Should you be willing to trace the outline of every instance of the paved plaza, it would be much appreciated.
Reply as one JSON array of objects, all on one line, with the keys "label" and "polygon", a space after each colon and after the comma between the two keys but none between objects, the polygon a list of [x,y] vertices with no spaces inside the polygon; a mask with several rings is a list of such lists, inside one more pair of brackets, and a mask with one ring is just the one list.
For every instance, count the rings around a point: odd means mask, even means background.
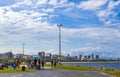
[{"label": "paved plaza", "polygon": [[93,71],[77,71],[69,70],[55,69],[43,69],[45,70],[36,71],[38,72],[26,73],[28,72],[20,73],[14,73],[4,74],[0,74],[0,77],[113,77],[115,76],[108,75],[104,73]]}]

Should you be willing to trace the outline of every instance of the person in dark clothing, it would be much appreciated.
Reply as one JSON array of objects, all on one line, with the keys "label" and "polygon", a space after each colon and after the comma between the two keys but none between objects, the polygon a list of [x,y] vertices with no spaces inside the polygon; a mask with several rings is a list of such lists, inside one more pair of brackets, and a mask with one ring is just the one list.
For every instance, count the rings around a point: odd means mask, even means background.
[{"label": "person in dark clothing", "polygon": [[41,61],[42,60],[38,59],[38,65],[41,65]]},{"label": "person in dark clothing", "polygon": [[41,62],[41,68],[44,69],[44,64],[45,64],[43,59]]},{"label": "person in dark clothing", "polygon": [[36,69],[37,65],[37,59],[35,57],[34,62],[34,66]]},{"label": "person in dark clothing", "polygon": [[54,67],[56,67],[57,63],[56,59],[55,61],[54,59]]},{"label": "person in dark clothing", "polygon": [[54,64],[53,66],[54,62],[55,61],[51,60],[51,65],[53,69],[54,66]]},{"label": "person in dark clothing", "polygon": [[38,59],[38,61],[37,65],[38,63],[37,68],[39,70],[41,70],[41,61],[42,60]]}]

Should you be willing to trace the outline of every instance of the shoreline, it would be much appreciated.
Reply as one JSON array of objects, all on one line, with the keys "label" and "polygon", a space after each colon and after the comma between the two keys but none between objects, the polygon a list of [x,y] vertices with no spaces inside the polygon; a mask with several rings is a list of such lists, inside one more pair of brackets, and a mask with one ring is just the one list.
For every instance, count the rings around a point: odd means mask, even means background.
[{"label": "shoreline", "polygon": [[63,62],[62,61],[63,65],[74,66],[78,66],[89,67],[98,69],[102,68],[105,69],[116,70],[120,70],[120,67],[118,66],[120,63],[120,62],[116,61],[118,62],[114,61],[115,62],[111,61],[107,61],[109,62]]},{"label": "shoreline", "polygon": [[61,61],[64,62],[120,62],[119,60],[84,60],[86,61],[82,60],[84,61]]}]

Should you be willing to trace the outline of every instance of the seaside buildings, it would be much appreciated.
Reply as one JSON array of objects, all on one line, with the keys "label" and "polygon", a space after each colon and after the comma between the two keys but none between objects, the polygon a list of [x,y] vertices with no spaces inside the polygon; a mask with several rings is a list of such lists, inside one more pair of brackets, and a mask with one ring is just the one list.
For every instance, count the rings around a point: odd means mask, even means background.
[{"label": "seaside buildings", "polygon": [[42,59],[45,59],[45,52],[43,50],[42,52],[38,52],[38,56]]},{"label": "seaside buildings", "polygon": [[7,52],[5,53],[0,53],[0,59],[5,58],[13,58],[13,53],[11,52]]},{"label": "seaside buildings", "polygon": [[80,61],[85,60],[100,60],[99,55],[93,55],[95,54],[87,55],[81,55],[80,53],[79,58]]},{"label": "seaside buildings", "polygon": [[[12,52],[0,53],[0,59],[5,58],[14,58],[23,59],[21,58],[28,59],[34,59],[36,56],[40,58],[41,59],[45,59],[43,60],[49,61],[53,59],[59,60],[59,55],[58,54],[46,53],[43,51],[40,52],[39,51],[37,55],[25,55],[25,53],[23,57],[23,54],[13,54]],[[96,55],[92,53],[91,55],[81,55],[81,54],[78,56],[73,56],[69,54],[67,56],[63,55],[61,55],[61,60],[64,61],[81,61],[85,60],[83,61],[88,60],[100,60],[100,59],[99,55]]]},{"label": "seaside buildings", "polygon": [[51,59],[52,55],[51,53],[46,53],[45,58],[47,60],[51,60],[52,58]]}]

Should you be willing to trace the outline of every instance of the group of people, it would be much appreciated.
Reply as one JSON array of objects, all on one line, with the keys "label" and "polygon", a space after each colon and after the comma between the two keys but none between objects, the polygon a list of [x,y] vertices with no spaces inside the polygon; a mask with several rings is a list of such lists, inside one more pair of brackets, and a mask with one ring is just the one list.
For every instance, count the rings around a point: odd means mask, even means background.
[{"label": "group of people", "polygon": [[20,61],[18,60],[10,60],[6,62],[3,62],[5,63],[0,62],[0,68],[1,70],[5,68],[9,68],[10,66],[14,69],[16,69],[18,67],[19,69]]},{"label": "group of people", "polygon": [[57,67],[55,66],[59,63],[58,62],[57,60],[53,60],[52,58],[51,63],[52,68]]},{"label": "group of people", "polygon": [[27,60],[27,64],[28,68],[32,68],[33,70],[33,68],[38,69],[44,69],[45,60],[44,62],[44,60],[36,59],[36,57],[33,61],[31,60]]},{"label": "group of people", "polygon": [[[30,69],[35,69],[39,70],[44,69],[45,61],[46,60],[36,59],[36,58],[32,60],[31,59],[25,60],[27,61],[23,63],[27,64],[27,67]],[[2,63],[1,61],[0,64],[0,69],[2,69],[12,67],[14,69],[21,67],[19,66],[22,65],[23,61],[22,63],[19,59],[16,60],[10,60],[6,62]],[[57,60],[53,60],[52,58],[51,63],[51,67],[54,68],[55,68],[58,62]]]}]

